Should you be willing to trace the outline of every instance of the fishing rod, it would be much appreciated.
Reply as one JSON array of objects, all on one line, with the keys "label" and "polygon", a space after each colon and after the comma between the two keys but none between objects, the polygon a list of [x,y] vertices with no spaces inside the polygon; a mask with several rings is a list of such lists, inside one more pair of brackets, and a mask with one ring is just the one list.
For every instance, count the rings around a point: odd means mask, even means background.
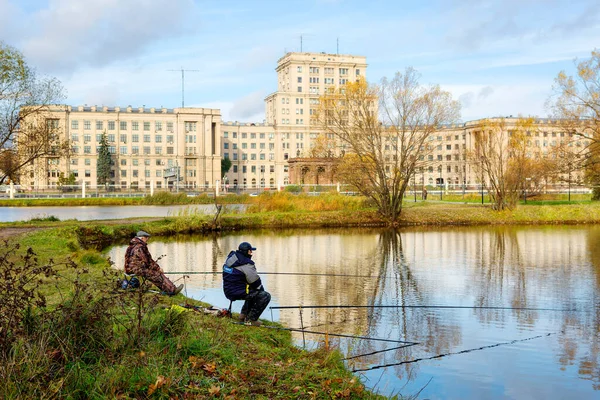
[{"label": "fishing rod", "polygon": [[413,309],[478,309],[501,310],[512,310],[535,311],[547,311],[570,312],[581,312],[581,310],[571,309],[534,308],[524,307],[511,307],[489,306],[467,306],[445,305],[325,305],[321,306],[317,305],[309,306],[311,305],[306,306],[273,306],[269,309],[317,309],[340,308],[390,308]]},{"label": "fishing rod", "polygon": [[361,336],[340,334],[331,333],[325,332],[309,331],[301,329],[293,328],[286,328],[274,326],[263,325],[260,327],[277,330],[282,330],[294,332],[301,332],[310,334],[323,335],[348,338],[368,340],[395,343],[400,343],[410,345],[417,345],[421,343],[416,342],[404,341],[391,339],[375,338]]},{"label": "fishing rod", "polygon": [[363,372],[383,368],[402,365],[407,364],[414,363],[427,360],[437,359],[452,355],[463,354],[472,352],[501,346],[505,345],[509,345],[517,343],[555,335],[557,333],[547,333],[549,334],[535,336],[523,339],[518,339],[507,342],[498,343],[491,345],[484,346],[477,348],[468,349],[456,352],[452,352],[443,354],[439,354],[434,356],[416,359],[394,363],[388,364],[384,364],[362,369],[355,369],[351,372]]},{"label": "fishing rod", "polygon": [[381,353],[400,349],[413,346],[416,344],[407,344],[409,345],[404,345],[387,349],[383,350],[376,351],[368,353],[358,355],[349,357],[342,359],[344,361],[350,360],[362,357],[364,357]]},{"label": "fishing rod", "polygon": [[[349,274],[351,275],[341,274],[314,273],[289,272],[257,272],[258,274],[269,275],[292,275],[315,276],[326,276],[349,277],[356,277],[371,278],[374,276],[366,275],[357,275]],[[166,274],[186,274],[184,275],[197,274],[201,275],[204,274],[221,274],[223,271],[217,271],[213,272],[209,271],[201,271],[197,272],[189,271],[178,271],[174,272],[163,272]]]}]

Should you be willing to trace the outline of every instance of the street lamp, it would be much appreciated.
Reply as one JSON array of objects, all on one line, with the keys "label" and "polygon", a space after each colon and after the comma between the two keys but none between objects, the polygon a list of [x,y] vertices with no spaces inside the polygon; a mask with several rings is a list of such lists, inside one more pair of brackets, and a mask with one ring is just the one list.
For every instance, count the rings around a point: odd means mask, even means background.
[{"label": "street lamp", "polygon": [[528,183],[531,179],[532,178],[525,178],[526,184],[525,182],[524,193],[524,203],[527,204],[527,194],[526,194]]},{"label": "street lamp", "polygon": [[441,201],[442,199],[442,189],[443,185],[442,170],[442,165],[440,165],[439,168],[440,175],[439,180],[440,198]]},{"label": "street lamp", "polygon": [[484,203],[484,160],[482,156],[481,161],[481,198],[482,206]]},{"label": "street lamp", "polygon": [[417,202],[416,185],[416,170],[415,173],[413,175],[413,186],[414,198],[414,202]]}]

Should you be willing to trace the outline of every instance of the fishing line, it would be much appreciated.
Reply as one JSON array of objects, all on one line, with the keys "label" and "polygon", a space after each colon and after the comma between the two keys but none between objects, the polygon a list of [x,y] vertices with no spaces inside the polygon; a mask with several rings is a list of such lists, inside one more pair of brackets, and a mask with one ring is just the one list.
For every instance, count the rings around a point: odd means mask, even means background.
[{"label": "fishing line", "polygon": [[300,329],[292,328],[286,328],[280,327],[263,325],[260,327],[277,330],[282,330],[296,332],[302,332],[310,334],[325,335],[339,337],[377,341],[407,344],[416,345],[421,343],[415,342],[403,341],[399,340],[378,338],[373,338],[360,336],[340,334],[337,334],[325,332],[309,331]]},{"label": "fishing line", "polygon": [[535,311],[547,311],[570,312],[582,312],[582,310],[570,309],[535,308],[523,307],[510,307],[488,306],[466,306],[444,305],[326,305],[320,306],[314,305],[312,306],[274,306],[269,308],[274,309],[296,309],[300,308],[311,309],[342,308],[385,308],[418,309],[420,308],[425,309],[478,309],[501,310],[512,310]]},{"label": "fishing line", "polygon": [[[348,275],[344,274],[338,274],[316,273],[312,273],[290,272],[257,272],[258,274],[269,275],[289,275],[312,276],[318,276],[349,277],[355,277],[370,278],[374,278],[374,276],[368,275],[356,275],[352,274]],[[190,271],[177,271],[173,272],[163,272],[166,274],[196,274],[200,275],[207,274],[207,275],[214,274],[221,274],[223,271],[217,271],[213,272],[209,271],[200,271],[196,272]]]},{"label": "fishing line", "polygon": [[441,354],[429,357],[414,359],[412,360],[374,366],[369,368],[352,370],[352,372],[363,372],[388,367],[414,363],[422,361],[442,358],[448,356],[467,353],[501,346],[508,345],[531,340],[551,336],[557,333],[549,333],[544,335],[540,335],[523,339],[519,339],[513,340],[509,342],[498,343],[491,345],[484,346],[476,348],[468,349],[457,352],[453,352]]},{"label": "fishing line", "polygon": [[349,357],[342,359],[343,361],[350,360],[357,358],[364,357],[381,353],[400,349],[413,346],[417,344],[406,344],[408,345],[404,345],[387,349],[372,352]]}]

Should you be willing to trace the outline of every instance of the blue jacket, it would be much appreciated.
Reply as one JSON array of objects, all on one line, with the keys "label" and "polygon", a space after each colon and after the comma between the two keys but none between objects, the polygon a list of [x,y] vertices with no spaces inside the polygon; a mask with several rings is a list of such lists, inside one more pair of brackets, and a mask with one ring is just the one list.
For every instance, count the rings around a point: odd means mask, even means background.
[{"label": "blue jacket", "polygon": [[257,273],[254,261],[239,251],[231,251],[228,256],[223,266],[223,288],[225,296],[230,300],[240,300],[245,299],[246,295],[251,291],[259,291],[264,290],[260,277]]}]

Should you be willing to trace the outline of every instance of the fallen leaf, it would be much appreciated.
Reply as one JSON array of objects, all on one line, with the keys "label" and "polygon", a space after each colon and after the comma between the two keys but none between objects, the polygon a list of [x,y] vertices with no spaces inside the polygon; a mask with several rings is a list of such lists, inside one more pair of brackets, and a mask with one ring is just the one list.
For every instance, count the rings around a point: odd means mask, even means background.
[{"label": "fallen leaf", "polygon": [[209,388],[209,394],[214,396],[219,394],[221,389],[217,386],[213,386]]}]

